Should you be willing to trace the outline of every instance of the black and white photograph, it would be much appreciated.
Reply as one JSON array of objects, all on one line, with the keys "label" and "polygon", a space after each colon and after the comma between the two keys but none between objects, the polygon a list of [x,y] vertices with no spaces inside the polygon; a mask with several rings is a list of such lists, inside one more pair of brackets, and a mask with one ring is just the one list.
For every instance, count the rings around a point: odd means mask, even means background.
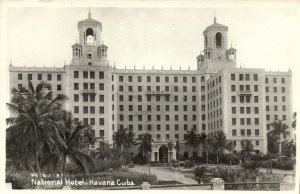
[{"label": "black and white photograph", "polygon": [[16,1],[2,1],[0,5],[0,24],[2,100],[2,141],[1,159],[3,166],[2,191],[31,190],[89,190],[167,190],[240,191],[282,191],[299,192],[299,173],[296,169],[296,155],[297,117],[299,105],[300,62],[299,58],[300,32],[300,2],[267,1],[261,6],[247,1],[211,3],[204,1],[142,1],[87,3],[47,1],[34,4],[20,4]]}]

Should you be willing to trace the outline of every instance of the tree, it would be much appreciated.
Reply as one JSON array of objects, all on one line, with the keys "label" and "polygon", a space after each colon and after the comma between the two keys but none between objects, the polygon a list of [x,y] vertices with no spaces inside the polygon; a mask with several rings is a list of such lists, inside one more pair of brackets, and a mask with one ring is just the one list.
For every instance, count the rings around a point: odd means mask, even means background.
[{"label": "tree", "polygon": [[282,142],[282,154],[285,156],[292,158],[296,156],[296,143],[294,139],[290,140],[286,140]]},{"label": "tree", "polygon": [[250,159],[250,157],[253,151],[253,146],[250,140],[245,140],[245,142],[246,143],[242,144],[242,148],[241,153],[243,158],[248,159]]},{"label": "tree", "polygon": [[111,146],[107,143],[102,140],[100,140],[99,145],[98,149],[97,147],[96,157],[99,158],[106,160],[109,158],[111,158],[113,153],[112,152]]},{"label": "tree", "polygon": [[187,131],[186,138],[186,144],[190,145],[194,147],[197,147],[198,146],[200,142],[199,141],[199,136],[196,132],[196,129],[192,129],[189,131]]},{"label": "tree", "polygon": [[216,150],[217,156],[217,165],[219,165],[219,158],[222,153],[223,155],[224,149],[225,151],[225,146],[227,141],[226,140],[226,136],[223,131],[218,131],[214,137],[213,140],[212,145],[215,152]]},{"label": "tree", "polygon": [[174,147],[175,145],[176,147],[176,143],[172,141],[169,141],[167,145],[169,153],[169,157],[170,161],[169,159],[170,165],[170,169],[172,169],[172,152],[171,152]]},{"label": "tree", "polygon": [[142,134],[139,138],[140,141],[139,142],[138,152],[144,156],[145,157],[146,157],[148,162],[149,158],[146,156],[148,156],[148,152],[151,152],[152,150],[152,144],[154,140],[152,138],[150,134],[146,133],[147,134]]},{"label": "tree", "polygon": [[209,143],[210,139],[209,141],[207,134],[206,136],[206,133],[202,132],[199,136],[199,141],[202,145],[203,147],[206,151],[205,150],[206,154],[206,162],[208,166],[209,148]]},{"label": "tree", "polygon": [[290,133],[287,130],[288,128],[289,127],[280,120],[278,121],[274,121],[271,125],[273,128],[273,130],[269,132],[271,136],[272,136],[277,140],[278,146],[278,159],[281,160],[281,146],[282,148],[281,143],[282,143],[281,140],[283,135],[283,138],[287,138],[285,137]]},{"label": "tree", "polygon": [[232,153],[236,146],[232,141],[228,141],[225,146],[225,148],[228,152],[229,151],[230,166],[231,168],[232,164],[231,157],[232,157]]},{"label": "tree", "polygon": [[124,146],[125,148],[129,148],[134,145],[135,145],[134,137],[135,135],[133,131],[126,128],[122,129],[119,129],[115,132],[113,134],[114,145],[116,145],[120,150],[120,158],[121,162],[123,162]]},{"label": "tree", "polygon": [[[18,159],[22,163],[29,167],[31,170],[35,171],[31,161],[35,161],[35,167],[39,177],[41,176],[40,161],[44,150],[48,150],[53,155],[58,154],[60,149],[66,149],[67,146],[64,140],[64,129],[54,118],[61,110],[60,103],[67,99],[67,97],[63,95],[58,96],[52,100],[49,100],[52,95],[52,92],[46,89],[50,86],[45,82],[41,82],[34,88],[33,84],[28,80],[28,89],[22,88],[19,90],[13,87],[12,92],[11,103],[6,103],[9,110],[13,112],[13,116],[6,119],[7,123],[9,126],[6,131],[7,133],[7,150],[10,153],[18,153],[19,158],[10,158],[13,160]],[[8,154],[8,158],[12,155]]]},{"label": "tree", "polygon": [[88,148],[90,144],[95,143],[95,137],[90,126],[84,126],[81,122],[74,126],[73,123],[72,114],[69,112],[63,111],[61,115],[60,114],[61,120],[60,124],[63,129],[64,127],[64,132],[63,136],[66,143],[66,149],[59,150],[59,154],[54,155],[49,155],[42,160],[42,164],[45,166],[50,165],[57,169],[62,167],[63,181],[65,176],[67,164],[70,162],[74,162],[78,166],[86,173],[84,174],[89,174],[90,171],[94,169],[95,165],[93,159],[89,156],[88,152]]}]

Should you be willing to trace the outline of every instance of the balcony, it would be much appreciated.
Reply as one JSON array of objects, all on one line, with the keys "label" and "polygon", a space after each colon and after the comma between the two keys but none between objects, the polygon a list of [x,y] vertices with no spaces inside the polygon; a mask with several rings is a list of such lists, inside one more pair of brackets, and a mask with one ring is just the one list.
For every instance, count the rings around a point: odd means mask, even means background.
[{"label": "balcony", "polygon": [[240,96],[251,96],[252,94],[251,95],[251,90],[240,90],[239,93]]},{"label": "balcony", "polygon": [[169,96],[170,94],[170,92],[168,91],[146,91],[146,95],[165,95]]},{"label": "balcony", "polygon": [[87,94],[91,94],[95,95],[96,94],[95,89],[84,89],[80,91],[82,92],[80,93],[87,95]]}]

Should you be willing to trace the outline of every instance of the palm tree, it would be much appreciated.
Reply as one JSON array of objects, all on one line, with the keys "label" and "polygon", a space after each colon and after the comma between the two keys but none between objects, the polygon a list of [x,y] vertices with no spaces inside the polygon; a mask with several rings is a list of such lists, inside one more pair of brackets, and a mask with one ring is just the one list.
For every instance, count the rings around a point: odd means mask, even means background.
[{"label": "palm tree", "polygon": [[169,141],[167,145],[169,153],[169,157],[170,161],[169,159],[170,165],[170,169],[172,169],[172,152],[171,152],[174,147],[175,145],[176,147],[176,143],[172,141]]},{"label": "palm tree", "polygon": [[196,147],[200,144],[199,140],[199,136],[196,132],[196,129],[192,129],[189,131],[187,131],[186,140],[186,144],[190,145],[194,147]]},{"label": "palm tree", "polygon": [[236,145],[235,144],[234,145],[232,141],[228,141],[225,146],[225,149],[228,150],[230,155],[229,154],[230,164],[230,168],[232,165],[232,160],[231,162],[232,153],[235,148]]},{"label": "palm tree", "polygon": [[245,142],[246,143],[242,144],[242,148],[241,153],[244,159],[250,159],[251,153],[252,153],[254,149],[253,150],[253,146],[250,140],[245,140]]},{"label": "palm tree", "polygon": [[145,157],[146,157],[148,162],[149,162],[148,153],[152,151],[152,145],[154,140],[153,140],[151,135],[147,133],[145,134],[141,134],[143,135],[139,136],[139,143],[138,152]]},{"label": "palm tree", "polygon": [[119,129],[115,132],[113,134],[114,145],[115,145],[119,148],[121,153],[120,154],[120,159],[122,163],[123,161],[123,157],[124,147],[126,148],[130,148],[132,146],[136,144],[134,140],[135,133],[131,130],[126,129],[128,128],[121,129],[123,128]]},{"label": "palm tree", "polygon": [[[40,162],[39,161],[45,147],[53,154],[58,154],[57,150],[66,148],[66,144],[64,141],[63,136],[64,132],[60,125],[52,117],[60,111],[60,106],[57,106],[57,104],[67,99],[67,97],[63,95],[57,96],[54,100],[49,100],[49,98],[52,94],[52,92],[47,90],[49,85],[43,81],[34,88],[30,80],[28,84],[29,89],[23,88],[19,90],[15,88],[12,89],[12,94],[11,103],[6,103],[7,107],[13,112],[13,116],[7,119],[7,123],[9,126],[7,129],[7,142],[8,150],[12,151],[14,150],[23,156],[22,160],[29,161],[34,158],[35,166],[39,176],[41,175]],[[32,169],[32,164],[27,163],[30,167]]]},{"label": "palm tree", "polygon": [[219,165],[219,159],[220,153],[221,155],[224,151],[226,143],[226,136],[223,131],[218,131],[214,137],[212,144],[213,145],[213,149],[216,151],[217,155],[217,165]]},{"label": "palm tree", "polygon": [[277,140],[278,146],[278,159],[281,160],[281,145],[282,141],[281,143],[282,135],[285,139],[288,134],[290,133],[287,131],[288,127],[286,124],[282,123],[282,121],[281,120],[277,121],[279,122],[275,121],[270,125],[273,127],[273,130],[269,132],[271,136],[272,136]]},{"label": "palm tree", "polygon": [[180,159],[180,151],[181,145],[179,140],[177,137],[176,142],[175,148],[176,150],[176,157],[179,162]]},{"label": "palm tree", "polygon": [[101,159],[107,160],[107,158],[111,158],[112,156],[112,151],[111,146],[107,143],[103,141],[103,139],[101,139],[101,141],[99,143],[99,147],[97,149],[96,157],[99,158],[103,158]]},{"label": "palm tree", "polygon": [[203,147],[206,151],[206,163],[208,166],[209,148],[209,140],[207,135],[205,134],[207,133],[202,132],[199,136],[199,140]]}]

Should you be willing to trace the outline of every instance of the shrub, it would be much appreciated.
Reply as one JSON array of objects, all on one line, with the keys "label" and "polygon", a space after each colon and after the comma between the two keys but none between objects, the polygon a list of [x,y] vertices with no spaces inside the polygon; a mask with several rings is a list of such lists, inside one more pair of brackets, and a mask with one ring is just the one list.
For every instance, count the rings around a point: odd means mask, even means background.
[{"label": "shrub", "polygon": [[242,166],[245,170],[253,172],[255,171],[258,172],[258,171],[261,166],[261,162],[259,161],[255,161],[250,159],[246,159],[242,164]]},{"label": "shrub", "polygon": [[117,169],[121,168],[121,162],[118,160],[113,160],[111,159],[107,160],[95,159],[95,172],[102,172],[111,168],[113,169]]},{"label": "shrub", "polygon": [[12,189],[35,189],[36,185],[35,187],[31,182],[31,178],[30,172],[25,171],[21,171],[16,174],[6,174],[6,178],[5,182],[10,183],[12,183]]},{"label": "shrub", "polygon": [[[99,181],[108,181],[108,180],[116,182],[118,180],[121,182],[129,181],[133,181],[135,185],[140,185],[144,182],[148,182],[151,184],[155,183],[157,179],[155,175],[150,175],[136,172],[132,172],[127,169],[121,169],[123,170],[114,171],[110,173],[104,173],[100,175],[98,174],[86,176],[82,175],[75,175],[71,177],[79,180],[83,179],[86,181],[90,180]],[[108,186],[102,185],[95,186],[91,185],[76,185],[72,186],[72,189],[94,189],[99,187],[103,188]]]},{"label": "shrub", "polygon": [[196,181],[197,179],[198,184],[200,184],[202,180],[202,179],[204,176],[205,170],[206,172],[206,167],[204,167],[204,166],[200,167],[199,166],[195,168],[194,171],[194,177]]},{"label": "shrub", "polygon": [[[287,160],[277,161],[273,159],[272,164],[272,168],[274,168],[284,170],[293,170],[293,166],[295,163],[295,161],[291,160]],[[263,162],[262,163],[262,167],[267,168],[269,167],[270,169],[271,161],[272,160],[267,160]]]},{"label": "shrub", "polygon": [[184,163],[184,167],[187,168],[192,168],[194,166],[194,162],[190,160],[186,160]]}]

